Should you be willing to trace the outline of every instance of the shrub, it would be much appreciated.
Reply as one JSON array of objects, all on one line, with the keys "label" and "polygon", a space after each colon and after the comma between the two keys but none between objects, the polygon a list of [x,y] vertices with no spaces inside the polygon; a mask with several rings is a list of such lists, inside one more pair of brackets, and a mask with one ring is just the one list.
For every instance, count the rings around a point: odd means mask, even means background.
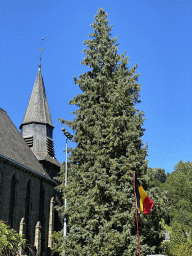
[{"label": "shrub", "polygon": [[10,256],[14,255],[19,255],[19,252],[20,246],[23,250],[25,247],[26,240],[13,229],[12,229],[1,220],[0,221],[0,254],[3,255],[10,255]]}]

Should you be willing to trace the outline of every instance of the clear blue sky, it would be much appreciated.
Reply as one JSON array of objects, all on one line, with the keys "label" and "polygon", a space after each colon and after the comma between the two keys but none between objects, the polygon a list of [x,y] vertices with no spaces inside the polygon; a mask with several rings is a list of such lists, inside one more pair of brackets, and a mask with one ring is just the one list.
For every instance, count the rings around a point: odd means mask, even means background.
[{"label": "clear blue sky", "polygon": [[[146,131],[143,137],[143,143],[148,142],[148,166],[153,168],[160,167],[171,173],[176,165],[181,159],[185,162],[192,161],[192,36],[192,1],[188,0],[131,0],[113,0],[107,1],[74,0],[70,1],[54,0],[50,1],[44,0],[12,1],[8,0],[0,2],[0,78],[1,82],[0,107],[4,109],[18,128],[22,122],[32,90],[37,73],[40,53],[38,50],[41,46],[41,38],[44,37],[44,50],[42,56],[42,72],[54,128],[54,142],[57,159],[61,162],[65,160],[65,155],[63,151],[65,147],[65,139],[61,131],[62,126],[56,119],[61,118],[72,120],[75,116],[70,113],[77,108],[68,104],[69,100],[81,92],[78,86],[73,83],[73,76],[78,76],[88,70],[80,63],[84,56],[82,52],[84,47],[83,42],[93,30],[90,26],[100,6],[108,13],[109,25],[113,24],[112,37],[119,36],[119,53],[126,52],[130,59],[129,67],[139,63],[137,72],[141,74],[139,81],[141,85],[141,97],[142,103],[137,106],[141,111],[145,111],[144,127]],[[74,143],[69,142],[69,146],[74,147]],[[74,133],[68,128],[68,132]]]}]

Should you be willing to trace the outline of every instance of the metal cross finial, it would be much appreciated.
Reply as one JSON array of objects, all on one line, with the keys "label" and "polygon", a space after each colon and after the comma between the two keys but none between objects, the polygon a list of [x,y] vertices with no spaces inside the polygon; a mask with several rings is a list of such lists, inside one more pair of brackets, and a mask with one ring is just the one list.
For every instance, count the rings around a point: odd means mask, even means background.
[{"label": "metal cross finial", "polygon": [[43,42],[44,38],[42,38],[42,44],[40,50],[39,48],[40,52],[40,65],[41,67],[41,63],[42,57],[41,59],[42,51],[46,48],[43,48]]}]

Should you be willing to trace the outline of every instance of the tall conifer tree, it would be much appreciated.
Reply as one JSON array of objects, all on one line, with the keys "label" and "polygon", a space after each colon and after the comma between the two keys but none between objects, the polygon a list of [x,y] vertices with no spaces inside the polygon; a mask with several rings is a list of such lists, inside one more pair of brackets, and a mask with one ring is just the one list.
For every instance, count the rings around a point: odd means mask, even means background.
[{"label": "tall conifer tree", "polygon": [[[67,235],[64,241],[65,255],[96,255],[109,256],[138,255],[138,245],[135,215],[135,207],[132,171],[135,171],[140,182],[147,179],[147,144],[144,148],[141,140],[144,131],[142,127],[144,113],[139,111],[134,105],[140,102],[139,98],[140,84],[137,83],[139,74],[136,74],[137,63],[131,70],[127,66],[129,59],[122,54],[117,54],[118,48],[117,37],[112,39],[110,34],[112,26],[108,27],[107,13],[100,7],[95,19],[91,25],[94,31],[84,43],[88,48],[83,50],[86,55],[82,63],[90,68],[90,71],[80,75],[78,80],[75,76],[73,81],[78,84],[83,93],[76,96],[68,103],[77,105],[79,109],[73,113],[77,117],[72,121],[60,119],[61,123],[71,127],[75,132],[73,140],[78,145],[71,150],[70,163],[68,167],[68,184],[66,190],[64,184],[64,169],[61,171],[62,175],[60,179],[63,183],[57,188],[63,191],[63,197],[67,196],[67,209],[63,212],[68,215],[68,222]],[[141,235],[140,239],[142,255],[148,252],[155,252],[160,242],[146,241],[145,237]],[[150,238],[150,230],[145,227],[151,228],[147,221],[151,213],[143,219],[143,212],[139,216],[140,227],[144,227]],[[151,237],[155,235],[151,232]]]}]

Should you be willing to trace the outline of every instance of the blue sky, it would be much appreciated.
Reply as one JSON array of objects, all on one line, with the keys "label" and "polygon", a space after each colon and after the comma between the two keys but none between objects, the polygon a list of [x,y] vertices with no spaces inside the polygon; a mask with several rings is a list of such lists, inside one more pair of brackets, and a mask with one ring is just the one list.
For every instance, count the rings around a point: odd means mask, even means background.
[{"label": "blue sky", "polygon": [[[88,69],[79,63],[85,58],[82,52],[84,46],[83,42],[93,30],[90,26],[100,6],[108,13],[109,25],[113,24],[112,37],[120,36],[116,42],[120,43],[118,53],[126,52],[130,59],[129,66],[131,67],[137,63],[139,64],[137,72],[141,74],[139,81],[141,85],[140,99],[142,103],[138,104],[138,108],[145,113],[144,127],[146,131],[143,137],[143,143],[148,142],[148,166],[153,168],[158,167],[165,169],[166,173],[174,171],[174,167],[181,159],[185,162],[192,161],[192,35],[192,1],[188,0],[153,0],[118,0],[102,1],[74,0],[70,1],[56,0],[49,1],[45,0],[12,1],[8,0],[0,2],[0,71],[1,88],[0,97],[0,107],[6,111],[18,129],[23,119],[37,74],[40,54],[41,38],[44,37],[44,50],[42,56],[42,73],[54,128],[54,141],[56,157],[60,162],[66,160],[63,151],[65,147],[65,139],[61,131],[62,126],[56,119],[61,118],[72,120],[76,117],[70,113],[78,108],[67,104],[71,99],[81,92],[78,86],[73,83],[73,76],[77,77]],[[74,143],[69,142],[69,147],[75,147]],[[73,131],[67,128],[72,135]]]}]

